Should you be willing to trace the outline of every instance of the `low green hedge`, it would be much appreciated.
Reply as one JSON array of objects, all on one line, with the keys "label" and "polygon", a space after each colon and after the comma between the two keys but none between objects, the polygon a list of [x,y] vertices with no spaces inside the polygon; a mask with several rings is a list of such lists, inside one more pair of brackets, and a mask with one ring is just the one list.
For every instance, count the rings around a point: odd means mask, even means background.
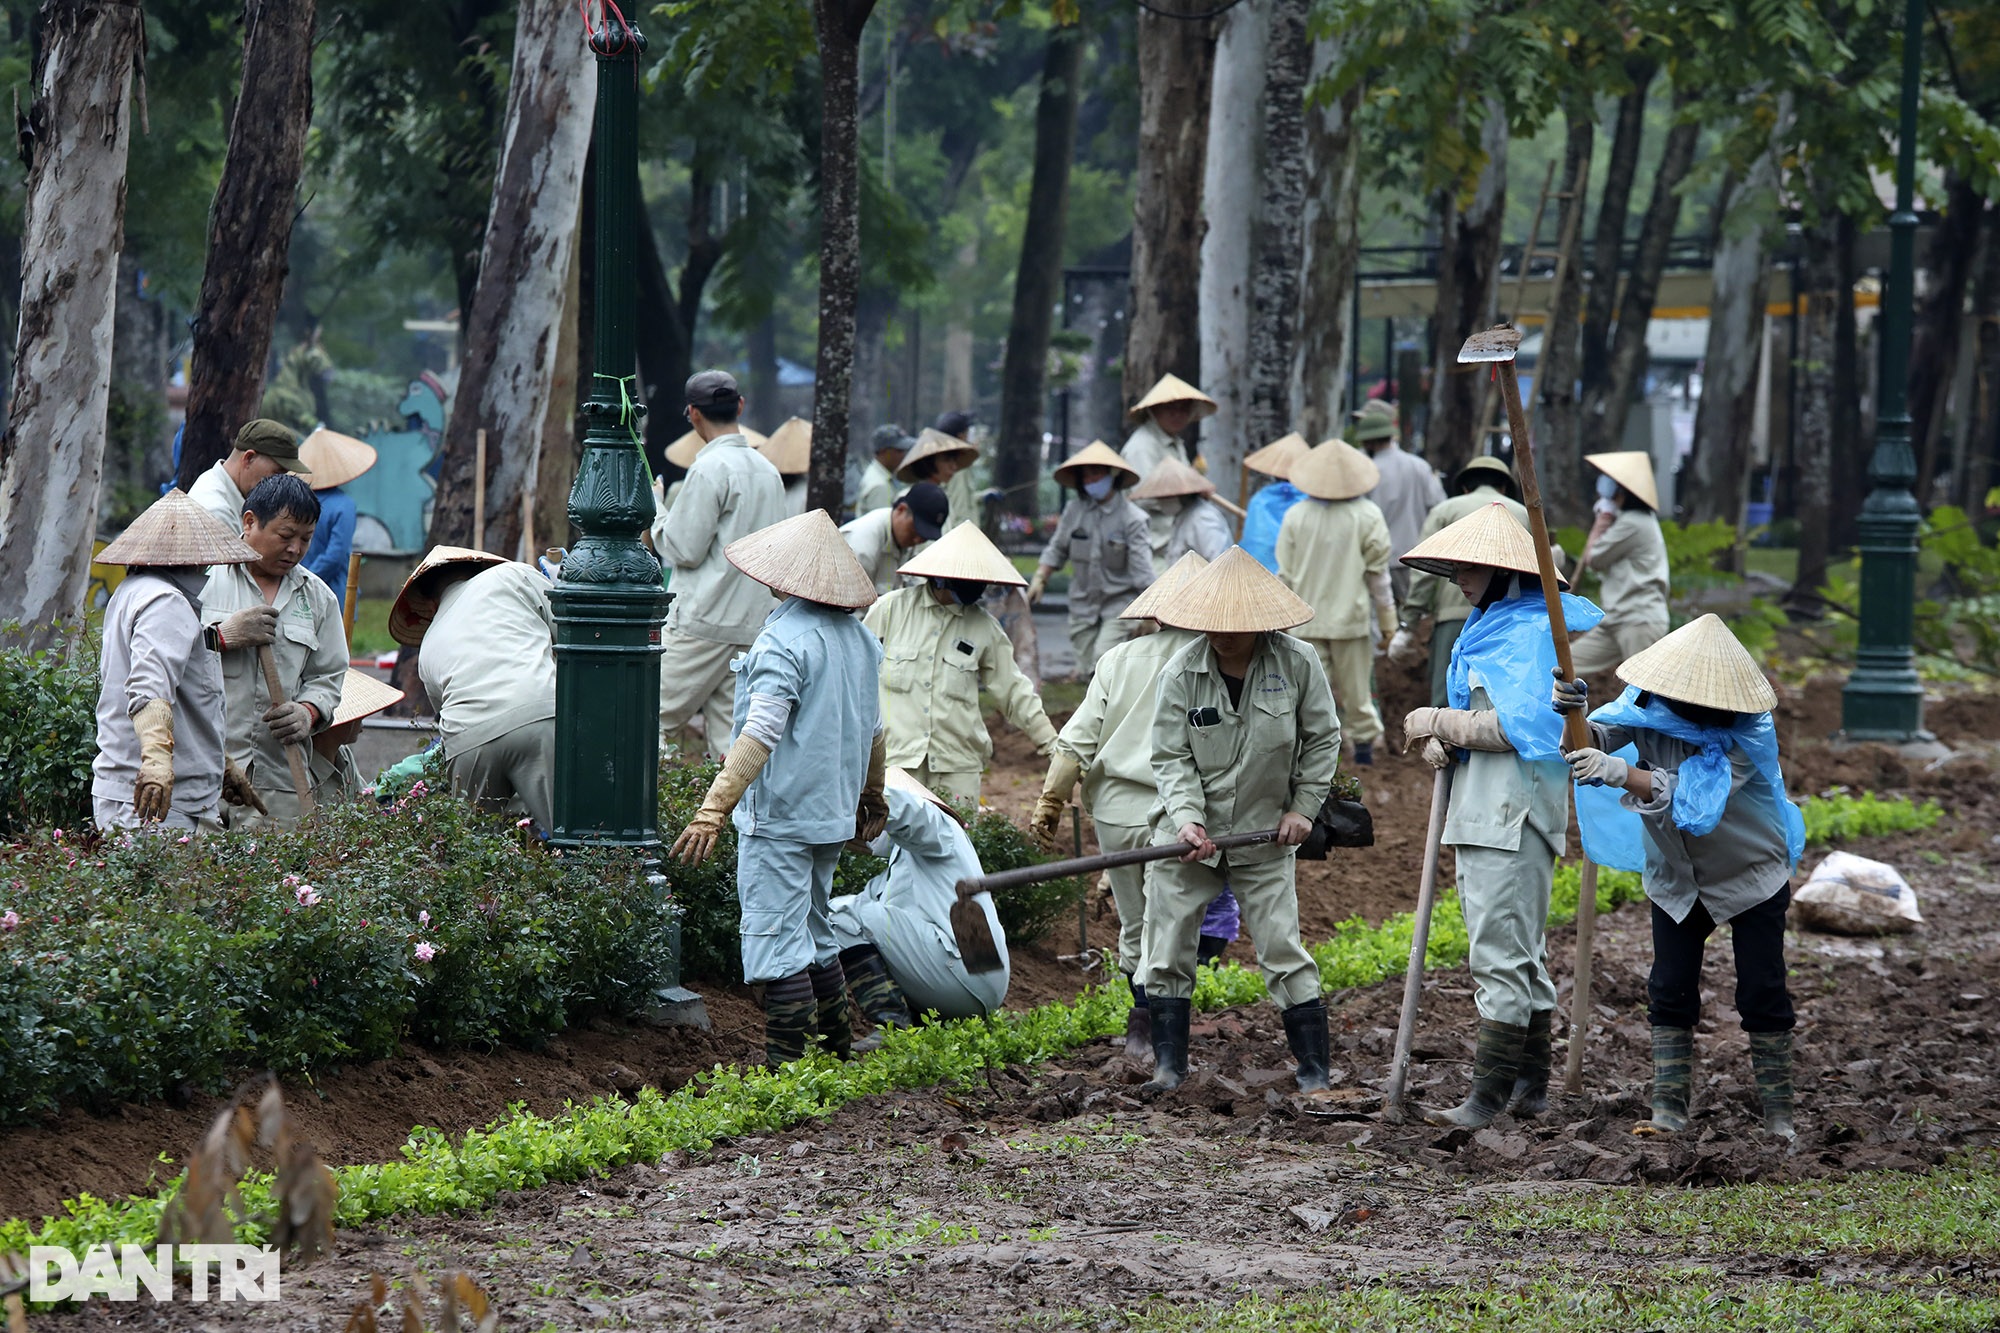
[{"label": "low green hedge", "polygon": [[325,809],[292,833],[189,838],[154,834],[89,842],[60,830],[14,847],[0,866],[0,1064],[0,1124],[20,1122],[73,1102],[98,1107],[157,1097],[183,1084],[214,1090],[247,1064],[289,1072],[393,1054],[404,1036],[435,1044],[531,1044],[593,1013],[630,1013],[666,978],[674,905],[626,853],[547,854],[518,829],[477,815],[464,802],[420,788],[394,808],[353,804]]}]

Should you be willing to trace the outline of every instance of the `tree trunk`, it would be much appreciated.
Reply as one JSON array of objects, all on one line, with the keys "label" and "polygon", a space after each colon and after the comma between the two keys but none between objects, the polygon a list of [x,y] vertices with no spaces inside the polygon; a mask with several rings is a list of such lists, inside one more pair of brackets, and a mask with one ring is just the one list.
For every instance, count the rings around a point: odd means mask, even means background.
[{"label": "tree trunk", "polygon": [[1613,313],[1616,307],[1625,231],[1643,138],[1645,105],[1656,67],[1650,62],[1636,61],[1627,66],[1633,86],[1620,100],[1592,250],[1590,286],[1583,314],[1581,364],[1583,395],[1587,398],[1604,385],[1608,374]]},{"label": "tree trunk", "polygon": [[1590,488],[1583,475],[1578,387],[1581,346],[1579,326],[1584,298],[1584,256],[1580,238],[1586,203],[1595,130],[1594,109],[1586,97],[1566,108],[1566,139],[1560,191],[1567,196],[1558,221],[1558,249],[1565,252],[1544,334],[1535,387],[1541,410],[1535,436],[1538,475],[1551,523],[1581,524],[1587,519]]},{"label": "tree trunk", "polygon": [[1799,526],[1798,568],[1793,586],[1785,600],[1789,610],[1815,619],[1822,611],[1820,592],[1826,579],[1833,486],[1833,443],[1837,410],[1836,364],[1837,314],[1840,301],[1838,247],[1833,218],[1824,216],[1822,221],[1806,228],[1803,239],[1804,253],[1799,275],[1804,297],[1797,364],[1799,413],[1794,440],[1796,515]]},{"label": "tree trunk", "polygon": [[[1291,417],[1309,440],[1318,441],[1334,435],[1342,426],[1353,325],[1353,290],[1357,268],[1359,205],[1358,139],[1353,122],[1361,99],[1358,86],[1336,103],[1306,110],[1306,131],[1310,179],[1305,206],[1305,246]],[[1314,77],[1330,69],[1339,52],[1335,41],[1314,43]],[[1265,442],[1245,440],[1252,447]]]},{"label": "tree trunk", "polygon": [[1123,378],[1123,401],[1132,403],[1167,372],[1198,384],[1201,372],[1199,276],[1203,229],[1203,183],[1216,42],[1215,23],[1174,20],[1143,10],[1137,18],[1139,112],[1131,286]]},{"label": "tree trunk", "polygon": [[853,378],[859,267],[859,186],[857,152],[857,91],[859,44],[875,0],[813,0],[821,62],[820,269],[818,339],[812,458],[807,504],[837,516],[844,502],[849,441],[849,412]]},{"label": "tree trunk", "polygon": [[1633,266],[1623,291],[1606,378],[1599,392],[1585,391],[1584,436],[1587,453],[1622,449],[1626,418],[1647,366],[1646,334],[1682,202],[1678,188],[1690,169],[1700,126],[1682,115],[1693,100],[1692,93],[1678,91],[1674,101],[1676,120],[1669,132],[1654,180]]},{"label": "tree trunk", "polygon": [[571,245],[557,339],[556,368],[550,389],[534,486],[532,513],[533,531],[525,547],[530,561],[544,549],[571,544],[567,505],[581,453],[582,432],[577,429],[579,386],[585,374],[578,356],[581,306],[581,245]]},{"label": "tree trunk", "polygon": [[122,242],[129,126],[126,102],[135,61],[144,45],[141,7],[102,0],[48,0],[42,9],[33,98],[22,127],[23,150],[32,154],[22,207],[23,273],[9,428],[0,438],[0,624],[17,620],[29,645],[44,646],[82,609],[95,530],[111,366],[115,285]]},{"label": "tree trunk", "polygon": [[1976,328],[1972,391],[1955,465],[1952,501],[1967,513],[1976,516],[1984,511],[1986,494],[1993,483],[1996,461],[2000,461],[2000,211],[1989,208],[1972,297],[1973,313]]},{"label": "tree trunk", "polygon": [[777,323],[775,314],[767,314],[750,329],[747,338],[749,372],[747,424],[767,434],[781,424],[784,418],[779,409],[779,360],[777,346]]},{"label": "tree trunk", "polygon": [[440,476],[429,536],[433,543],[473,546],[476,435],[486,431],[485,549],[511,553],[520,540],[520,492],[538,473],[547,409],[555,381],[567,285],[595,98],[596,66],[564,0],[523,0],[519,14],[500,158],[473,300],[464,328],[465,357],[443,443]]},{"label": "tree trunk", "polygon": [[688,245],[677,293],[669,278],[655,231],[642,214],[639,229],[639,281],[635,340],[638,368],[648,407],[645,436],[649,464],[657,474],[665,465],[665,449],[688,428],[683,417],[685,381],[694,373],[693,359],[699,314],[706,284],[722,257],[722,241],[713,226],[714,175],[697,145],[690,172],[687,226]]},{"label": "tree trunk", "polygon": [[1871,358],[1864,369],[1853,294],[1861,275],[1857,253],[1858,230],[1852,213],[1840,213],[1835,224],[1837,300],[1834,307],[1835,326],[1833,391],[1834,408],[1830,472],[1835,479],[1854,479],[1853,484],[1835,486],[1828,535],[1831,550],[1844,551],[1858,543],[1858,515],[1867,491],[1866,481],[1873,433],[1863,419],[1862,402],[1864,387],[1872,378],[1868,372],[1879,368],[1879,358]]},{"label": "tree trunk", "polygon": [[[1248,438],[1261,445],[1293,429],[1292,382],[1300,309],[1301,272],[1305,255],[1305,219],[1309,181],[1305,96],[1313,52],[1307,29],[1310,7],[1308,0],[1272,0],[1267,46],[1264,103],[1264,157],[1260,182],[1250,344],[1251,388]],[[1239,434],[1227,440],[1210,463],[1218,482],[1233,490],[1247,437]]]},{"label": "tree trunk", "polygon": [[246,0],[242,85],[233,116],[220,184],[213,204],[201,294],[194,325],[187,408],[178,481],[183,490],[230,450],[236,431],[259,411],[274,327],[286,277],[296,194],[312,110],[311,60],[317,0]]},{"label": "tree trunk", "polygon": [[[1264,4],[1238,4],[1221,17],[1213,62],[1202,190],[1204,200],[1230,200],[1230,206],[1208,210],[1200,245],[1199,299],[1200,365],[1207,383],[1202,386],[1217,403],[1217,410],[1198,427],[1205,451],[1213,456],[1255,432],[1250,420],[1254,269],[1259,228],[1270,11]],[[1129,394],[1143,393],[1153,380],[1128,385]]]},{"label": "tree trunk", "polygon": [[1006,504],[1014,513],[1035,516],[1046,410],[1048,353],[1054,316],[1060,299],[1069,178],[1080,97],[1080,78],[1084,41],[1082,30],[1075,25],[1054,29],[1048,38],[1037,110],[1033,170],[1003,365],[999,436],[995,450],[994,484],[1007,492]]},{"label": "tree trunk", "polygon": [[1919,503],[1929,506],[1932,480],[1938,468],[1938,447],[1943,428],[1947,394],[1958,364],[1965,297],[1978,244],[1985,200],[1969,182],[1953,174],[1946,181],[1947,202],[1942,221],[1933,237],[1926,264],[1934,283],[1917,304],[1912,336],[1908,390],[1912,440],[1918,451],[1918,474],[1914,489]]},{"label": "tree trunk", "polygon": [[1731,187],[1719,209],[1722,219],[1714,252],[1710,326],[1703,361],[1702,391],[1696,414],[1692,452],[1683,471],[1679,489],[1679,508],[1689,520],[1720,519],[1740,527],[1745,519],[1751,463],[1751,436],[1757,401],[1761,352],[1765,341],[1769,251],[1782,223],[1776,211],[1777,160],[1775,143]]},{"label": "tree trunk", "polygon": [[1483,425],[1478,419],[1485,380],[1492,368],[1458,364],[1457,355],[1466,338],[1491,324],[1493,294],[1504,225],[1508,139],[1507,116],[1496,98],[1484,101],[1485,119],[1480,138],[1485,159],[1467,203],[1448,193],[1442,198],[1436,307],[1434,317],[1434,365],[1425,448],[1427,458],[1448,475],[1472,454]]},{"label": "tree trunk", "polygon": [[[855,306],[853,366],[848,418],[848,436],[843,446],[842,459],[866,450],[874,425],[890,420],[887,408],[888,371],[886,349],[889,323],[896,301],[895,292],[889,287],[871,286],[860,291]],[[919,423],[903,423],[914,430]]]},{"label": "tree trunk", "polygon": [[[595,304],[595,235],[596,225],[595,142],[585,155],[573,265],[576,274],[572,289],[575,294],[575,343],[572,364],[575,384],[587,387],[594,372]],[[577,392],[572,418],[572,453],[579,461],[589,422],[582,409],[589,397],[587,390]]]},{"label": "tree trunk", "polygon": [[160,299],[146,299],[139,291],[140,262],[128,252],[119,257],[103,477],[99,505],[100,522],[111,528],[122,528],[157,496],[155,484],[171,475],[171,438],[166,407],[166,389],[174,322]]}]

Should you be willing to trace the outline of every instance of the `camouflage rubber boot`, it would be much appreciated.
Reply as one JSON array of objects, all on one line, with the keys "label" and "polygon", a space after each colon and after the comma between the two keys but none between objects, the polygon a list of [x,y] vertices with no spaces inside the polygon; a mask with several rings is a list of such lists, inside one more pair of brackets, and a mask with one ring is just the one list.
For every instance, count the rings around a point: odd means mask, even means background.
[{"label": "camouflage rubber boot", "polygon": [[878,1027],[907,1027],[912,1025],[912,1017],[906,997],[889,973],[881,954],[871,947],[859,947],[842,951],[840,961],[850,995],[868,1021]]},{"label": "camouflage rubber boot", "polygon": [[1763,1108],[1765,1131],[1789,1142],[1795,1140],[1793,1070],[1793,1033],[1750,1033],[1749,1038],[1755,1082]]},{"label": "camouflage rubber boot", "polygon": [[837,959],[827,964],[808,969],[815,997],[815,1012],[814,1025],[820,1039],[827,1050],[841,1060],[852,1059],[853,1037],[851,1014],[843,969]]},{"label": "camouflage rubber boot", "polygon": [[1552,1062],[1551,1010],[1532,1011],[1522,1052],[1520,1068],[1514,1083],[1508,1106],[1509,1113],[1519,1118],[1532,1119],[1547,1111],[1547,1092]]},{"label": "camouflage rubber boot", "polygon": [[1520,1070],[1528,1027],[1481,1018],[1479,1025],[1471,1091],[1463,1103],[1448,1110],[1425,1112],[1425,1119],[1432,1125],[1483,1128],[1505,1109]]},{"label": "camouflage rubber boot", "polygon": [[1687,1127],[1692,1076],[1693,1030],[1686,1028],[1655,1026],[1651,1030],[1653,1061],[1652,1112],[1650,1124],[1639,1128],[1656,1133],[1678,1133]]},{"label": "camouflage rubber boot", "polygon": [[774,1068],[803,1057],[815,1028],[816,1002],[811,981],[807,972],[801,972],[766,984],[764,998],[767,1065]]}]

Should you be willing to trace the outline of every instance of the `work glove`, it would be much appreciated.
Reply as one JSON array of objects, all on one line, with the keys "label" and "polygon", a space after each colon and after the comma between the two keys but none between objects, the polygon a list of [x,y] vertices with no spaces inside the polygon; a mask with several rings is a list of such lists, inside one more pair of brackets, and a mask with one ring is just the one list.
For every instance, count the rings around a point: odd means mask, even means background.
[{"label": "work glove", "polygon": [[1404,754],[1419,741],[1434,735],[1436,715],[1444,710],[1433,707],[1425,706],[1410,710],[1406,715],[1403,723],[1405,736]]},{"label": "work glove", "polygon": [[1579,785],[1625,787],[1630,768],[1627,762],[1594,748],[1581,748],[1570,752],[1564,756],[1570,767],[1572,780]]},{"label": "work glove", "polygon": [[1452,752],[1435,736],[1424,737],[1424,744],[1420,754],[1422,761],[1434,770],[1441,771],[1450,766],[1453,761]]},{"label": "work glove", "polygon": [[1414,670],[1422,664],[1427,654],[1425,645],[1421,642],[1413,629],[1408,626],[1400,626],[1395,630],[1385,653],[1393,665],[1405,670]]},{"label": "work glove", "polygon": [[281,744],[304,744],[310,741],[314,724],[313,712],[306,704],[295,700],[274,704],[264,712],[261,719],[269,728],[275,739]]},{"label": "work glove", "polygon": [[1081,777],[1082,765],[1075,755],[1062,750],[1053,752],[1042,792],[1030,822],[1030,834],[1045,853],[1056,850],[1056,831],[1073,789]]},{"label": "work glove", "polygon": [[267,816],[270,812],[248,777],[233,759],[226,759],[222,782],[222,799],[232,805],[245,806]]},{"label": "work glove", "polygon": [[1377,623],[1381,638],[1385,643],[1393,641],[1394,636],[1401,632],[1399,627],[1397,611],[1393,604],[1382,604],[1377,606]]},{"label": "work glove", "polygon": [[670,853],[685,865],[697,864],[711,853],[726,821],[769,759],[770,750],[751,736],[739,735],[733,743],[698,812],[677,838]]},{"label": "work glove", "polygon": [[857,805],[856,828],[856,840],[865,844],[873,841],[885,831],[888,811],[885,793],[886,769],[886,733],[878,733],[873,740],[867,774]]},{"label": "work glove", "polygon": [[1048,567],[1039,565],[1036,572],[1032,577],[1026,589],[1026,598],[1031,606],[1037,604],[1045,593],[1049,575]]},{"label": "work glove", "polygon": [[1420,739],[1433,736],[1449,747],[1498,752],[1513,750],[1502,729],[1497,712],[1423,707],[1411,711],[1405,718],[1405,752]]},{"label": "work glove", "polygon": [[269,645],[274,642],[278,612],[272,605],[260,604],[229,614],[217,626],[217,635],[222,651]]},{"label": "work glove", "polygon": [[154,822],[164,819],[170,810],[174,778],[172,755],[174,746],[172,706],[164,698],[152,698],[132,716],[133,726],[140,742],[141,757],[133,794],[134,810],[141,822]]},{"label": "work glove", "polygon": [[1586,681],[1581,678],[1570,681],[1565,680],[1560,666],[1551,669],[1555,679],[1552,694],[1552,708],[1560,714],[1588,711],[1588,689]]}]

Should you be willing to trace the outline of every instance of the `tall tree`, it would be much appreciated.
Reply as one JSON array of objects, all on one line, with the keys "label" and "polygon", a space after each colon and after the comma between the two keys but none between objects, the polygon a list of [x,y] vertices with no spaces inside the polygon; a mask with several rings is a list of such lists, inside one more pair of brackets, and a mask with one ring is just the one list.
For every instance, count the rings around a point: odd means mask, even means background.
[{"label": "tall tree", "polygon": [[312,56],[317,0],[245,0],[242,85],[233,114],[221,181],[214,204],[201,294],[195,318],[187,405],[178,482],[184,489],[228,451],[238,428],[259,412],[273,332],[289,266],[289,249],[296,212],[294,204],[312,112]]},{"label": "tall tree", "polygon": [[[521,490],[536,479],[548,408],[558,376],[560,336],[596,89],[596,66],[567,0],[520,0],[500,159],[472,305],[463,326],[466,352],[445,435],[429,538],[435,543],[472,546],[477,433],[486,432],[485,548],[510,554],[519,542]],[[621,40],[614,11],[600,40]]]},{"label": "tall tree", "polygon": [[1609,376],[1610,348],[1631,198],[1636,179],[1644,132],[1645,111],[1651,84],[1658,67],[1650,57],[1635,57],[1625,65],[1630,84],[1619,98],[1590,259],[1590,280],[1583,313],[1581,373],[1585,398],[1601,391]]},{"label": "tall tree", "polygon": [[[1313,54],[1308,32],[1309,0],[1272,0],[1264,98],[1264,147],[1252,292],[1249,439],[1264,443],[1292,429],[1293,373],[1298,327],[1310,166],[1307,149],[1306,92]],[[1243,435],[1225,442],[1219,463],[1230,480],[1245,450]]]},{"label": "tall tree", "polygon": [[8,428],[0,438],[0,624],[17,620],[28,643],[47,644],[82,607],[96,522],[111,364],[115,285],[123,228],[131,75],[145,43],[142,9],[126,0],[46,0],[40,12],[40,46],[33,78],[34,96],[20,129],[20,147],[30,159],[22,224],[22,284]]},{"label": "tall tree", "polygon": [[[1291,416],[1309,440],[1323,440],[1340,429],[1351,341],[1354,337],[1352,293],[1357,269],[1360,202],[1358,165],[1360,137],[1354,125],[1362,94],[1358,86],[1341,95],[1324,97],[1306,110],[1307,154],[1310,175],[1304,214],[1305,237]],[[1329,73],[1338,55],[1335,39],[1322,38],[1314,43],[1314,83]]]},{"label": "tall tree", "polygon": [[2000,465],[2000,209],[1989,208],[1972,293],[1972,314],[1974,323],[1973,376],[1967,415],[1954,457],[1954,486],[1950,501],[1969,513],[1984,505],[1988,488],[1994,484],[1996,465]]},{"label": "tall tree", "polygon": [[1583,477],[1579,383],[1581,345],[1580,328],[1585,291],[1581,228],[1586,209],[1591,160],[1596,128],[1593,101],[1587,92],[1578,92],[1566,100],[1564,157],[1559,191],[1564,197],[1558,224],[1559,269],[1551,276],[1555,286],[1534,385],[1540,410],[1534,436],[1540,479],[1551,519],[1558,522],[1581,523],[1586,519],[1589,488]]},{"label": "tall tree", "polygon": [[1509,126],[1505,110],[1496,98],[1485,98],[1467,109],[1484,124],[1479,137],[1482,161],[1468,191],[1449,186],[1439,192],[1438,210],[1440,243],[1436,303],[1432,324],[1435,343],[1425,452],[1434,465],[1449,473],[1474,452],[1484,423],[1478,420],[1483,394],[1483,367],[1460,365],[1456,357],[1465,339],[1490,323],[1504,223]]},{"label": "tall tree", "polygon": [[1938,468],[1940,438],[1943,433],[1946,398],[1958,368],[1965,299],[1980,235],[1986,202],[1972,182],[1952,172],[1945,181],[1946,200],[1941,224],[1933,235],[1926,266],[1932,282],[1918,302],[1913,323],[1908,392],[1912,442],[1918,453],[1918,475],[1914,490],[1920,503],[1929,503],[1932,480]]},{"label": "tall tree", "polygon": [[1852,293],[1841,289],[1836,214],[1826,212],[1806,226],[1799,280],[1803,291],[1797,362],[1792,369],[1798,384],[1798,420],[1794,438],[1796,512],[1799,528],[1798,564],[1794,582],[1785,600],[1788,608],[1797,614],[1816,619],[1823,607],[1822,594],[1829,557],[1835,483],[1833,454],[1839,404],[1837,377],[1838,308],[1851,304]]},{"label": "tall tree", "polygon": [[1036,115],[1033,168],[1003,365],[999,439],[995,451],[995,484],[1007,493],[1009,507],[1020,514],[1035,514],[1046,408],[1048,352],[1055,309],[1061,299],[1061,275],[1070,171],[1076,132],[1085,35],[1075,24],[1053,28],[1048,38]]},{"label": "tall tree", "polygon": [[1203,229],[1203,186],[1216,35],[1212,19],[1171,19],[1149,9],[1138,15],[1136,44],[1139,85],[1139,121],[1131,285],[1123,377],[1125,402],[1133,402],[1163,374],[1172,372],[1197,383],[1200,376],[1199,270]]},{"label": "tall tree", "polygon": [[[1199,425],[1205,454],[1235,451],[1255,429],[1250,425],[1252,310],[1264,156],[1264,114],[1271,13],[1264,4],[1236,4],[1220,18],[1211,78],[1203,184],[1204,200],[1231,201],[1230,206],[1205,208],[1198,281],[1199,361],[1205,388],[1218,408]],[[1132,389],[1143,392],[1151,380]]]}]

